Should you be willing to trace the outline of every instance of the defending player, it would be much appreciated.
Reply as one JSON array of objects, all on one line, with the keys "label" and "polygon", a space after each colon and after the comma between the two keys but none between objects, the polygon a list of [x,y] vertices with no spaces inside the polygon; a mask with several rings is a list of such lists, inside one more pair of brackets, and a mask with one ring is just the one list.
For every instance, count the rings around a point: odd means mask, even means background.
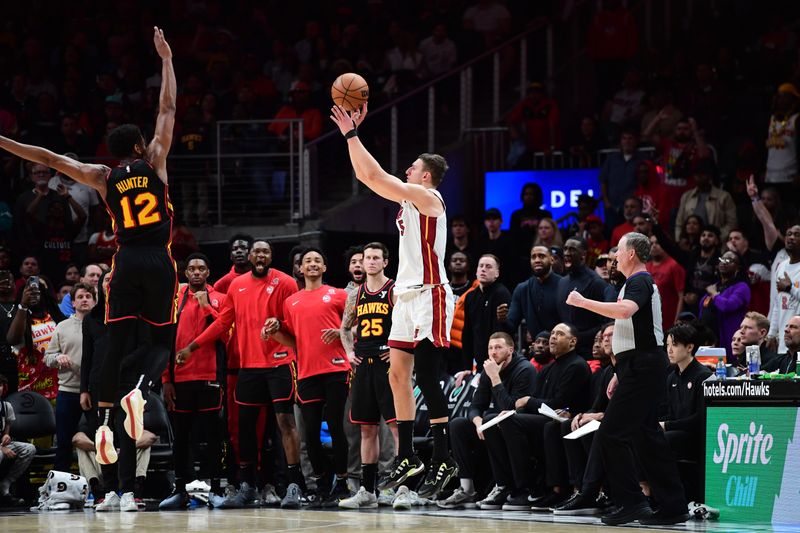
[{"label": "defending player", "polygon": [[449,334],[453,316],[453,299],[443,262],[447,230],[445,203],[437,189],[448,167],[444,158],[436,154],[421,154],[406,171],[406,183],[384,171],[359,140],[356,128],[366,117],[367,107],[365,103],[363,110],[348,115],[340,106],[333,106],[331,117],[347,140],[350,158],[357,178],[383,198],[401,203],[396,222],[399,232],[398,273],[394,291],[398,298],[392,314],[392,327],[389,338],[391,371],[390,382],[394,398],[399,440],[398,455],[392,469],[378,486],[380,490],[397,487],[410,477],[418,475],[424,471],[424,465],[413,451],[413,430],[415,406],[411,383],[411,372],[416,370],[416,381],[424,396],[428,407],[434,443],[432,459],[433,463],[419,492],[420,497],[432,498],[457,474],[457,465],[449,455],[447,433],[448,414],[447,403],[439,384],[439,374],[445,350],[449,345]]},{"label": "defending player", "polygon": [[[394,281],[384,275],[384,270],[388,263],[389,249],[382,243],[375,242],[365,245],[363,252],[363,264],[367,280],[348,296],[341,328],[341,341],[349,358],[357,363],[351,386],[351,409],[349,416],[351,422],[360,426],[362,473],[361,487],[355,495],[339,502],[339,507],[356,509],[378,507],[375,491],[379,449],[379,423],[382,416],[389,426],[396,443],[397,437],[393,399],[389,382],[389,352],[388,341],[394,297],[393,293]],[[356,341],[354,346],[352,329],[356,326]]]},{"label": "defending player", "polygon": [[[147,144],[139,128],[132,124],[121,125],[109,134],[107,142],[112,155],[121,162],[114,170],[104,165],[83,163],[39,147],[21,144],[0,136],[0,147],[22,158],[51,167],[77,181],[94,188],[104,200],[112,221],[119,248],[113,259],[111,277],[106,308],[106,320],[109,325],[110,349],[104,363],[102,385],[98,398],[100,426],[95,437],[99,462],[108,464],[117,460],[108,423],[120,380],[120,365],[127,339],[135,335],[138,320],[150,324],[153,350],[148,354],[147,375],[139,378],[140,383],[146,386],[163,372],[171,349],[176,311],[175,296],[178,286],[176,266],[169,252],[173,215],[173,210],[169,198],[166,160],[172,141],[176,104],[176,82],[172,61],[172,53],[162,30],[154,26],[154,42],[156,50],[162,61],[162,82],[158,115],[153,139]],[[134,441],[142,433],[144,402],[142,392],[137,388],[123,398],[121,404],[127,415],[124,427]]]}]

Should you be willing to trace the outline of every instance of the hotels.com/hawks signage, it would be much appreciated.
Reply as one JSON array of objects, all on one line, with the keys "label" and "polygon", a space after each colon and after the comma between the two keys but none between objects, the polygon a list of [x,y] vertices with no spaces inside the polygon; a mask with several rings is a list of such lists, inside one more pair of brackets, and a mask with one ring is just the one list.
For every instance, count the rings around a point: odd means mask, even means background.
[{"label": "hotels.com/hawks signage", "polygon": [[800,524],[800,426],[798,419],[800,410],[792,407],[710,407],[707,411],[706,456],[706,503],[721,510],[721,520],[753,523],[766,522]]}]

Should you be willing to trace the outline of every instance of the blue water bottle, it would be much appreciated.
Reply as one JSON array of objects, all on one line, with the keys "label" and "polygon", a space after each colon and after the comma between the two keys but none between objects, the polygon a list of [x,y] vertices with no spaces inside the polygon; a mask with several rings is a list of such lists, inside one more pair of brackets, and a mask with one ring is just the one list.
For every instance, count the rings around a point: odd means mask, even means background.
[{"label": "blue water bottle", "polygon": [[727,370],[726,365],[723,358],[719,358],[716,367],[715,373],[717,380],[724,380],[727,376]]}]

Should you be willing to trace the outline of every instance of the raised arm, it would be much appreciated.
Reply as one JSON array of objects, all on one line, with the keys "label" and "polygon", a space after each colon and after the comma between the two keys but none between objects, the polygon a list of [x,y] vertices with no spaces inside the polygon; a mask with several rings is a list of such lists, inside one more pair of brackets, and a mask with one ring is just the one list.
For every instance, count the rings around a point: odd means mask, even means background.
[{"label": "raised arm", "polygon": [[41,147],[19,143],[8,138],[0,136],[0,148],[5,150],[25,160],[41,164],[54,169],[68,176],[74,180],[91,187],[99,192],[104,199],[106,192],[106,186],[105,177],[110,169],[106,165],[85,164],[68,157],[60,155]]},{"label": "raised arm", "polygon": [[435,217],[441,215],[444,211],[444,207],[438,197],[421,185],[406,183],[385,171],[363,145],[357,135],[353,135],[357,125],[363,121],[367,112],[367,107],[365,103],[363,110],[354,112],[350,116],[339,106],[333,106],[331,112],[331,119],[339,128],[342,135],[346,137],[351,161],[357,178],[375,193],[389,200],[399,202],[406,200],[412,202],[423,215]]},{"label": "raised arm", "polygon": [[156,122],[154,136],[147,149],[148,159],[153,165],[158,175],[164,183],[168,183],[166,161],[172,142],[176,108],[176,80],[172,60],[172,53],[169,45],[165,39],[163,31],[157,27],[154,27],[154,40],[155,48],[162,60],[162,78],[158,116]]}]

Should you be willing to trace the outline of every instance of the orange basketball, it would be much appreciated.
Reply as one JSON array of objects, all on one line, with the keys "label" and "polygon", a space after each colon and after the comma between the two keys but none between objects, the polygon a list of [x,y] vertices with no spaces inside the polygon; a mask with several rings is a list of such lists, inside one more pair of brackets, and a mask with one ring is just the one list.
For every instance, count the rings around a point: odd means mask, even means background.
[{"label": "orange basketball", "polygon": [[368,99],[369,95],[369,88],[365,79],[356,73],[346,73],[339,76],[333,83],[331,89],[331,95],[334,103],[344,108],[345,110],[350,111],[360,108]]}]

